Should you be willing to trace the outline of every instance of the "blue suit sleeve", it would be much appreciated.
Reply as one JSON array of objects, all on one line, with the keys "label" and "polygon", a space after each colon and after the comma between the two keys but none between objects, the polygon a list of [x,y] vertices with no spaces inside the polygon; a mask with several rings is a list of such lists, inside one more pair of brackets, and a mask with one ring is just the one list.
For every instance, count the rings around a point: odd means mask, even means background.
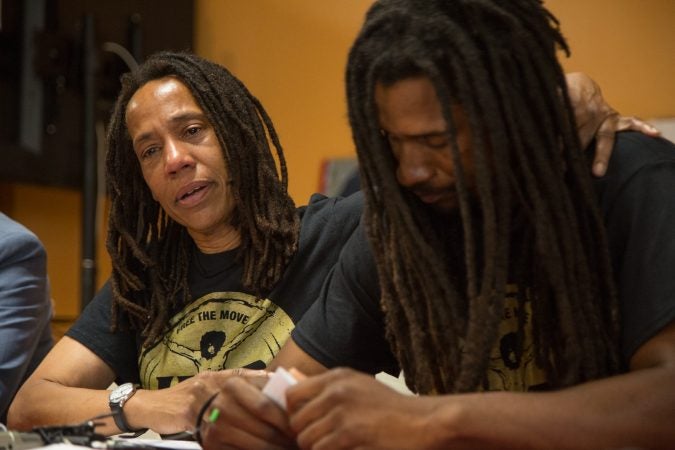
[{"label": "blue suit sleeve", "polygon": [[[10,224],[9,229],[3,229],[0,238],[0,344],[0,411],[0,416],[4,417],[11,401],[20,385],[41,360],[52,345],[50,322],[52,312],[46,268],[46,254],[43,246],[34,234],[16,224]],[[2,228],[7,217],[2,217]]]}]

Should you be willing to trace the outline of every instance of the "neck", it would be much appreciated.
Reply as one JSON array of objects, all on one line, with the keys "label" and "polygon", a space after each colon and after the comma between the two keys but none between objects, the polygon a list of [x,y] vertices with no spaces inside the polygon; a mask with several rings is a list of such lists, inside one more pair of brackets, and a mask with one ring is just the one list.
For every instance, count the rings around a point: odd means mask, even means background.
[{"label": "neck", "polygon": [[216,233],[190,233],[190,235],[201,252],[207,254],[218,253],[234,249],[240,246],[241,242],[241,235],[238,229],[234,227],[228,226],[228,227]]}]

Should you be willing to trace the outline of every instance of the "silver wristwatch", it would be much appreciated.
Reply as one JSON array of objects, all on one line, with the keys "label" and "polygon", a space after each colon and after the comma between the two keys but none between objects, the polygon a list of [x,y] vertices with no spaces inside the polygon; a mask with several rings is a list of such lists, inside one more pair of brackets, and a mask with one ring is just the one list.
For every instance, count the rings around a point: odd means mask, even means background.
[{"label": "silver wristwatch", "polygon": [[137,386],[132,383],[125,383],[112,390],[109,396],[109,405],[112,412],[115,423],[120,430],[125,433],[137,431],[131,428],[125,418],[123,408],[124,404],[136,393]]}]

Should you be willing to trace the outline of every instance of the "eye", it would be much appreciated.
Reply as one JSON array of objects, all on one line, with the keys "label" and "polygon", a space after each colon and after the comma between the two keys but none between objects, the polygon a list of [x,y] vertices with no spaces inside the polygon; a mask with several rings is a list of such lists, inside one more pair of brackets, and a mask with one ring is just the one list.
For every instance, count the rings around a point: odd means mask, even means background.
[{"label": "eye", "polygon": [[140,155],[140,157],[142,160],[150,158],[158,152],[160,148],[159,146],[150,146],[142,151]]},{"label": "eye", "polygon": [[188,127],[185,132],[185,135],[189,137],[198,135],[202,129],[202,127],[197,125],[193,125],[193,126]]},{"label": "eye", "polygon": [[435,135],[428,135],[423,138],[423,143],[428,147],[434,149],[442,149],[448,146],[449,142],[449,137],[445,134],[437,134]]},{"label": "eye", "polygon": [[396,159],[398,159],[401,149],[401,143],[402,139],[400,137],[391,134],[384,129],[380,129],[379,132],[383,140],[387,145],[392,153],[393,157]]}]

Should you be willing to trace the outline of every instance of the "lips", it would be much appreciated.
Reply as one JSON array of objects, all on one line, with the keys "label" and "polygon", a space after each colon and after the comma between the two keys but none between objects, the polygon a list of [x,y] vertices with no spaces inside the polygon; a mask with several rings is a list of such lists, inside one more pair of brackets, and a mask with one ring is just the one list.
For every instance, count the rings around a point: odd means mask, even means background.
[{"label": "lips", "polygon": [[414,194],[424,203],[428,204],[432,204],[437,202],[445,195],[446,191],[414,191]]},{"label": "lips", "polygon": [[192,206],[197,203],[205,196],[207,191],[209,187],[209,183],[204,181],[198,182],[192,182],[184,186],[177,192],[176,197],[176,203],[180,204],[184,206]]}]

